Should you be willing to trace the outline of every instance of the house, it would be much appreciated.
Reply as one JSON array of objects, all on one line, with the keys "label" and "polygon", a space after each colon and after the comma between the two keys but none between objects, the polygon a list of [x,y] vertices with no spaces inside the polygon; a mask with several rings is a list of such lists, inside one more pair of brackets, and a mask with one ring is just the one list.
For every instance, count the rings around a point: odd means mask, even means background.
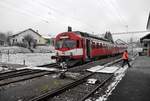
[{"label": "house", "polygon": [[140,42],[141,42],[143,48],[143,52],[145,52],[149,57],[150,55],[150,33],[144,36],[145,37],[140,38]]},{"label": "house", "polygon": [[28,37],[30,36],[30,40],[32,37],[32,42],[34,42],[38,45],[46,45],[49,39],[45,38],[41,35],[37,32],[39,31],[34,31],[34,30],[30,28],[28,29],[27,29],[18,33],[14,35],[10,36],[10,41],[11,45],[15,45],[19,43],[19,44],[22,43],[26,43],[25,37],[29,36]]},{"label": "house", "polygon": [[6,34],[0,33],[0,46],[6,46],[7,44],[7,37],[4,35]]},{"label": "house", "polygon": [[0,46],[4,46],[5,45],[5,41],[4,40],[0,38]]}]

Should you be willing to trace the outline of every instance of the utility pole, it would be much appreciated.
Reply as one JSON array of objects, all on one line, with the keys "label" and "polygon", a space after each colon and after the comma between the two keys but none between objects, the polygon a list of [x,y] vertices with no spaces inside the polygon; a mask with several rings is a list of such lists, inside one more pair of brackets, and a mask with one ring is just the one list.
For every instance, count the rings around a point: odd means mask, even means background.
[{"label": "utility pole", "polygon": [[133,56],[133,34],[132,32],[130,43],[131,41],[131,52]]},{"label": "utility pole", "polygon": [[[126,33],[128,34],[128,25],[125,25],[126,29]],[[128,39],[127,38],[126,43],[128,43]]]}]

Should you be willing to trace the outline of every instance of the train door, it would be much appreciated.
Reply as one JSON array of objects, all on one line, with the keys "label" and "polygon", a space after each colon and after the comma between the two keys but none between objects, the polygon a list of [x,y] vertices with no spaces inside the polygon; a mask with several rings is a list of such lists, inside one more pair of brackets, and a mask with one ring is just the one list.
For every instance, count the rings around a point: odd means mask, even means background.
[{"label": "train door", "polygon": [[90,40],[88,39],[86,39],[86,54],[87,58],[90,58],[90,54],[91,50]]}]

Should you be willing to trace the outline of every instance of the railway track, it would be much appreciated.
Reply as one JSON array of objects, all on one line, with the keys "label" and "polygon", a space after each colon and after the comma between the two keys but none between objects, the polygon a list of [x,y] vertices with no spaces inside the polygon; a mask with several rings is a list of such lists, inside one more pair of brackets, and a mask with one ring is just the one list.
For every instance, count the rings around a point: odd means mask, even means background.
[{"label": "railway track", "polygon": [[[106,61],[102,59],[102,61],[96,61],[78,66],[77,67],[69,68],[69,70],[65,73],[66,78],[63,79],[59,78],[61,70],[56,72],[49,72],[47,71],[48,74],[46,74],[46,71],[42,72],[43,73],[38,73],[27,75],[20,76],[7,79],[3,80],[0,81],[0,88],[6,88],[4,92],[2,89],[1,93],[2,95],[1,100],[10,101],[16,101],[20,100],[20,99],[24,101],[28,101],[33,98],[36,97],[41,96],[41,94],[45,94],[45,92],[53,93],[53,91],[56,91],[52,97],[49,97],[49,94],[47,94],[47,97],[43,98],[45,100],[43,101],[47,100],[46,101],[52,98],[52,100],[49,100],[52,101],[60,101],[58,100],[53,100],[54,99],[53,98],[57,98],[57,94],[59,96],[64,94],[69,88],[67,88],[67,85],[74,82],[75,81],[79,80],[82,76],[82,78],[91,73],[85,73],[85,70],[98,65],[103,65],[105,61],[106,64],[107,63],[117,58],[112,58],[114,59],[107,59],[110,61]],[[74,88],[78,87],[81,85],[86,84],[86,82],[88,78],[86,78],[86,79],[82,81],[82,79],[79,83],[75,83],[70,86],[70,89],[69,91],[73,89]],[[14,98],[8,97],[4,95],[11,95],[11,96],[13,95],[8,93],[13,92],[15,91],[17,93],[13,93]],[[53,70],[51,67],[54,68],[51,66],[46,70]],[[38,67],[34,67],[31,69],[38,69]],[[106,75],[100,75],[102,76],[98,76],[98,77],[102,77]],[[73,98],[76,93],[75,94],[71,94]],[[44,65],[42,69],[46,69]],[[59,100],[62,101],[68,101],[63,98],[65,100]],[[58,88],[62,89],[60,92]],[[76,101],[74,100],[67,100],[70,101]],[[27,69],[31,68],[29,67],[25,68]],[[91,78],[92,75],[88,77]],[[23,81],[24,82],[19,82],[19,81]],[[82,88],[87,86],[85,85]],[[22,92],[22,94],[20,93],[18,92]],[[65,85],[66,87],[66,88],[64,87]],[[80,90],[81,89],[77,90],[80,91]],[[68,96],[70,94],[69,92]],[[43,99],[39,100],[40,101]],[[53,69],[55,70],[57,69]],[[18,85],[19,83],[19,87]],[[40,70],[40,67],[39,68]],[[35,79],[32,79],[33,78]],[[29,80],[30,79],[32,80]],[[65,88],[62,88],[63,87]]]},{"label": "railway track", "polygon": [[61,66],[57,63],[50,63],[52,64],[48,64],[37,66],[38,67],[44,67],[53,68],[51,67],[56,68],[60,68]]},{"label": "railway track", "polygon": [[85,101],[87,99],[99,89],[103,87],[106,83],[114,77],[114,73],[112,74],[111,74],[102,82],[97,86],[90,92],[84,95],[79,101]]},{"label": "railway track", "polygon": [[7,78],[12,78],[20,76],[28,75],[42,72],[44,71],[40,70],[33,70],[25,69],[21,69],[23,70],[18,70],[9,72],[3,73],[0,74],[0,80],[9,79]]},{"label": "railway track", "polygon": [[[54,90],[50,91],[47,92],[40,95],[29,100],[30,101],[46,101],[44,100],[49,101],[55,101],[55,99],[52,99],[56,96],[59,96],[60,94],[60,96],[65,93],[68,89],[69,91],[73,90],[73,88],[77,87],[86,83],[87,79],[94,75],[96,73],[87,72],[86,75],[85,75],[81,78],[80,78],[69,84],[65,85],[64,86]],[[88,94],[86,94],[84,95],[84,99],[80,101],[85,101],[83,100],[90,96],[93,92],[104,84],[110,79],[113,77],[113,74],[112,74],[110,75],[102,81],[99,85],[99,86],[96,87],[93,91]],[[110,63],[103,66],[108,66],[113,64],[114,63]],[[77,100],[68,100],[71,101],[79,101]],[[114,62],[119,62],[120,60],[116,61]],[[62,98],[60,101],[63,101]],[[85,84],[83,87],[86,86]],[[66,100],[67,99],[63,100],[66,101]],[[59,101],[58,99],[56,101],[58,100]]]},{"label": "railway track", "polygon": [[[19,70],[15,70],[7,72],[0,73],[0,86],[4,86],[9,84],[18,82],[27,80],[39,77],[46,75],[48,75],[54,73],[55,73],[55,71],[51,71],[39,70],[23,69]],[[48,67],[58,68],[58,64],[57,66],[56,63],[52,63],[54,64],[48,64]],[[43,67],[45,67],[44,65]]]},{"label": "railway track", "polygon": [[53,73],[55,72],[42,71],[44,72],[31,74],[29,75],[28,73],[28,75],[15,78],[11,78],[10,80],[10,78],[6,80],[5,78],[5,80],[1,80],[0,82],[0,86],[4,86],[9,84],[18,82],[27,80],[39,77],[46,75],[48,75]]}]

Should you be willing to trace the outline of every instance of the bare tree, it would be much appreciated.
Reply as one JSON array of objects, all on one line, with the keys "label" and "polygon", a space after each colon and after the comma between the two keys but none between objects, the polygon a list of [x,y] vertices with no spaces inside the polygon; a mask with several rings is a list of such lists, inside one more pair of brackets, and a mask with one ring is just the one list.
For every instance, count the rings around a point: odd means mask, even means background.
[{"label": "bare tree", "polygon": [[108,39],[110,42],[114,43],[112,35],[110,32],[106,32],[104,38]]},{"label": "bare tree", "polygon": [[24,36],[24,40],[28,43],[29,48],[31,48],[31,44],[34,43],[34,39],[33,36],[29,35],[25,35],[27,36]]},{"label": "bare tree", "polygon": [[7,41],[8,45],[11,45],[10,38],[13,34],[13,32],[11,31],[7,31],[9,32],[6,32]]},{"label": "bare tree", "polygon": [[1,40],[0,44],[3,45],[5,45],[7,42],[7,37],[5,33],[1,32],[0,33],[0,42]]}]

